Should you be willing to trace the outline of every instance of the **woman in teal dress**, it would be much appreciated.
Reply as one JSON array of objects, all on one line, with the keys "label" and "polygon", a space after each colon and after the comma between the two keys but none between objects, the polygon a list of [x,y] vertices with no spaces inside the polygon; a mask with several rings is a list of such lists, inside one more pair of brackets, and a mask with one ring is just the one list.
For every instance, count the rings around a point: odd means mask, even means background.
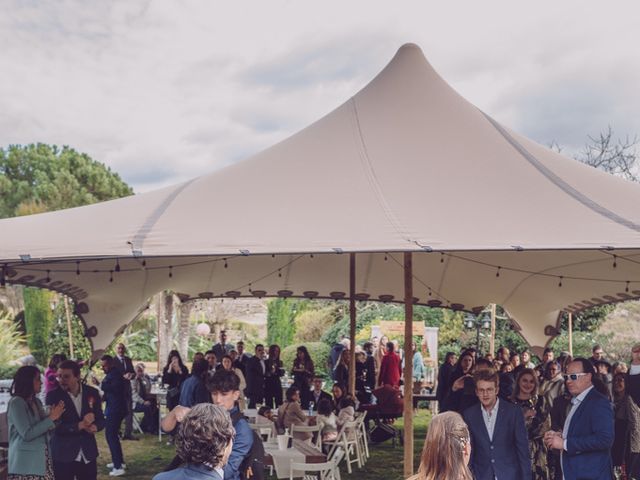
[{"label": "woman in teal dress", "polygon": [[23,366],[16,372],[11,389],[12,397],[9,402],[7,414],[9,433],[8,480],[54,480],[51,456],[49,452],[49,443],[48,432],[55,428],[55,421],[59,419],[64,410],[64,402],[52,406],[48,415],[45,412],[42,404],[36,396],[41,390],[41,375],[39,369],[34,366]]}]

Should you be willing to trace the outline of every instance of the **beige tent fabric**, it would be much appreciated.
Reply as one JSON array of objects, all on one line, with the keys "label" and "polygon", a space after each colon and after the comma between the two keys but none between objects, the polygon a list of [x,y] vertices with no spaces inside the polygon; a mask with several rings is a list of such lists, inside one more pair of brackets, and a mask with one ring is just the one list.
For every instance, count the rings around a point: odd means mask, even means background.
[{"label": "beige tent fabric", "polygon": [[580,311],[588,306],[640,296],[640,186],[590,168],[549,150],[504,127],[461,97],[432,69],[417,46],[405,45],[371,83],[333,112],[288,139],[240,163],[177,186],[91,206],[0,221],[0,258],[10,282],[45,286],[68,293],[77,300],[88,327],[95,326],[94,349],[106,348],[117,330],[128,323],[151,295],[168,287],[188,298],[215,296],[287,295],[338,298],[331,292],[348,292],[348,252],[360,252],[357,256],[357,288],[364,298],[398,301],[403,299],[402,254],[390,252],[414,251],[415,294],[419,303],[471,310],[492,302],[504,305],[531,346],[542,347],[550,340],[560,310]]}]

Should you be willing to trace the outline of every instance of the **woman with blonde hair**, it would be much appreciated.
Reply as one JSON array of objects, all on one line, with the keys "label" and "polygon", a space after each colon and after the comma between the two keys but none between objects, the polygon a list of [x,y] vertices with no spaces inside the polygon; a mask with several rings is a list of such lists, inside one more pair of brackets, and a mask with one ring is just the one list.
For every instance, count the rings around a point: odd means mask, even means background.
[{"label": "woman with blonde hair", "polygon": [[432,419],[428,429],[422,453],[420,466],[417,474],[409,480],[474,480],[468,465],[471,453],[470,434],[467,426],[460,414],[450,411],[436,415]]}]

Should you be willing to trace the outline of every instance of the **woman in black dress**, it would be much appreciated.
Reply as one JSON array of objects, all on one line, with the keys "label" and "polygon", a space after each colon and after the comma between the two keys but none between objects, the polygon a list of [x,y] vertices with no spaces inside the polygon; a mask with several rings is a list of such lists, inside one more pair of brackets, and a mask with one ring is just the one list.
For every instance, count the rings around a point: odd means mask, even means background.
[{"label": "woman in black dress", "polygon": [[281,379],[285,372],[280,355],[281,351],[279,345],[274,344],[269,347],[267,364],[266,365],[265,392],[265,405],[272,409],[277,409],[283,402]]},{"label": "woman in black dress", "polygon": [[162,380],[163,384],[167,385],[167,407],[170,412],[178,404],[180,395],[180,387],[182,383],[189,375],[188,369],[184,364],[178,351],[177,350],[173,350],[169,353],[167,363],[163,369]]},{"label": "woman in black dress", "polygon": [[297,348],[296,358],[294,359],[292,373],[294,380],[293,385],[297,386],[300,390],[302,408],[307,409],[312,396],[310,388],[311,381],[315,374],[314,364],[305,345]]}]

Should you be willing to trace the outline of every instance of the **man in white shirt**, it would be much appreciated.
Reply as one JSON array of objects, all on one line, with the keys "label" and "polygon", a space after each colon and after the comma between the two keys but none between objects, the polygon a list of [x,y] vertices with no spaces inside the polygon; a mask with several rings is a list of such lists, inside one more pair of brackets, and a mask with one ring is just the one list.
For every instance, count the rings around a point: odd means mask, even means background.
[{"label": "man in white shirt", "polygon": [[564,376],[567,390],[572,396],[571,407],[562,432],[549,431],[545,434],[544,441],[548,448],[553,448],[561,451],[563,478],[567,480],[575,480],[586,478],[601,480],[611,480],[612,466],[610,452],[614,436],[614,421],[612,408],[608,399],[594,388],[593,382],[595,371],[590,361],[584,358],[576,358],[568,365]]},{"label": "man in white shirt", "polygon": [[86,385],[82,385],[80,379],[80,369],[77,363],[71,360],[67,360],[60,363],[58,367],[58,380],[60,388],[50,391],[47,395],[46,401],[47,405],[54,405],[61,401],[65,403],[65,410],[57,424],[51,439],[51,450],[54,467],[54,472],[56,480],[95,480],[97,476],[96,459],[98,455],[95,433],[104,428],[105,420],[102,412],[100,395],[97,389]]}]

